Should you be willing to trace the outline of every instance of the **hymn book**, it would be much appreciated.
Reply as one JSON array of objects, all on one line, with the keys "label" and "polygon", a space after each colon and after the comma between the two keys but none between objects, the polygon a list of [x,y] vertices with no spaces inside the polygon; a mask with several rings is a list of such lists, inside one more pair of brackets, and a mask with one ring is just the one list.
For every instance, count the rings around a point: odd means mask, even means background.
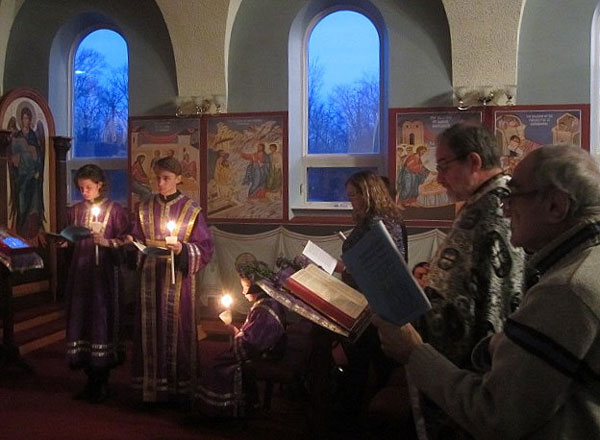
[{"label": "hymn book", "polygon": [[75,225],[71,225],[66,227],[59,233],[45,232],[45,235],[51,238],[59,240],[57,241],[62,241],[66,240],[73,243],[77,241],[91,237],[91,230],[86,227]]},{"label": "hymn book", "polygon": [[347,269],[367,299],[371,310],[384,319],[397,325],[403,325],[415,320],[432,308],[430,302],[421,288],[413,277],[400,251],[382,221],[379,221],[350,249],[341,256]]},{"label": "hymn book", "polygon": [[132,241],[132,243],[137,249],[145,255],[152,257],[164,257],[170,255],[170,251],[168,248],[164,247],[151,246],[147,246],[140,242],[136,240]]}]

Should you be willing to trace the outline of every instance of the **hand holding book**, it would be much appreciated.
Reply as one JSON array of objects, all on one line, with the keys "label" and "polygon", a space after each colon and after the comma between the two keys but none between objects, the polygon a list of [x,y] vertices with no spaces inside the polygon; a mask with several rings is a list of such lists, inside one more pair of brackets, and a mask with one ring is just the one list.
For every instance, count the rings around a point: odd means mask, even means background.
[{"label": "hand holding book", "polygon": [[424,293],[413,277],[393,239],[387,230],[383,222],[379,221],[349,250],[341,256],[348,270],[369,302],[369,306],[373,312],[388,321],[400,326],[413,321],[432,308],[429,301]]}]

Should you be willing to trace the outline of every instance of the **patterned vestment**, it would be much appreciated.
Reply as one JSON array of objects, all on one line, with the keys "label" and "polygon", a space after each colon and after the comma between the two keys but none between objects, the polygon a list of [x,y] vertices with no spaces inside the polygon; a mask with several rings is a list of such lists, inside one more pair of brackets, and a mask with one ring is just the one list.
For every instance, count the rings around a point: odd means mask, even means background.
[{"label": "patterned vestment", "polygon": [[165,237],[170,234],[166,228],[167,222],[172,220],[177,224],[174,233],[185,249],[175,259],[175,283],[171,279],[171,257],[142,259],[140,295],[136,317],[132,369],[132,380],[134,388],[141,389],[143,402],[166,401],[176,397],[184,401],[192,399],[197,372],[197,335],[194,275],[208,263],[215,249],[210,232],[205,223],[197,203],[179,193],[165,199],[158,194],[140,204],[136,223],[132,235],[139,241],[149,246],[165,246]]},{"label": "patterned vestment", "polygon": [[[456,218],[450,231],[431,262],[428,277],[429,286],[425,290],[433,307],[419,323],[418,328],[424,339],[460,368],[474,369],[471,363],[471,353],[477,342],[492,333],[501,332],[508,315],[516,309],[520,301],[524,266],[524,254],[522,250],[513,247],[510,242],[510,220],[503,216],[501,204],[502,199],[509,191],[507,184],[511,177],[500,174],[487,181],[467,200]],[[471,438],[463,431],[430,401],[424,400],[422,409],[429,439],[449,440]]]}]

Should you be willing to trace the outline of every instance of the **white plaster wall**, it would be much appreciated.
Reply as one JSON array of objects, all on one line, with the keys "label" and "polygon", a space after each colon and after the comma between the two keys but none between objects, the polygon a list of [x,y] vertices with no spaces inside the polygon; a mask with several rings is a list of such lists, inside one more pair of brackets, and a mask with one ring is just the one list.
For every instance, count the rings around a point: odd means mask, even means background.
[{"label": "white plaster wall", "polygon": [[[473,86],[515,84],[517,76],[518,33],[525,0],[442,0],[448,17],[452,41],[452,69],[454,86]],[[170,33],[175,57],[179,95],[226,94],[227,50],[228,35],[241,2],[250,0],[155,0],[161,10]],[[3,82],[6,48],[14,17],[25,0],[0,0],[0,93]]]},{"label": "white plaster wall", "polygon": [[229,49],[232,31],[235,18],[240,7],[242,0],[230,0],[229,4],[229,8],[226,26],[226,32],[224,44],[225,77],[226,91],[228,95],[228,73],[229,53]]},{"label": "white plaster wall", "polygon": [[[517,84],[518,33],[525,0],[442,0],[448,17],[452,41],[452,69],[454,86],[472,86]],[[217,93],[225,94],[227,90],[227,60],[229,35],[241,2],[250,0],[156,0],[162,12],[172,38],[178,77],[179,94],[185,96]]]},{"label": "white plaster wall", "polygon": [[179,96],[202,96],[216,94],[225,94],[226,89],[225,80],[225,58],[224,49],[225,45],[226,25],[229,9],[229,0],[155,0],[161,10],[170,34],[175,58]]},{"label": "white plaster wall", "polygon": [[487,85],[498,86],[517,83],[517,69],[518,37],[522,12],[526,0],[443,0],[450,27],[452,52],[453,86],[482,86]]},{"label": "white plaster wall", "polygon": [[0,0],[0,97],[4,92],[3,88],[4,78],[4,68],[5,64],[6,50],[10,33],[14,19],[18,11],[24,0]]}]

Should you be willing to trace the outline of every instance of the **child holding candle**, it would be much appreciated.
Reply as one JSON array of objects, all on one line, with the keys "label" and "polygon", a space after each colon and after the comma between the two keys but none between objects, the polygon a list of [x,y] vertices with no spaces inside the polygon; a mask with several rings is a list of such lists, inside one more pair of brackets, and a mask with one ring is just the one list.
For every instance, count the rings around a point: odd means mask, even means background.
[{"label": "child holding candle", "polygon": [[[165,247],[172,251],[173,261],[170,256],[154,258],[140,255],[141,275],[140,295],[134,333],[134,341],[132,365],[133,386],[141,391],[141,400],[146,403],[171,401],[183,405],[189,404],[193,396],[197,366],[197,331],[194,275],[209,262],[214,250],[211,233],[205,223],[198,204],[176,189],[182,178],[182,166],[175,157],[165,157],[155,161],[154,170],[159,193],[139,205],[137,219],[129,240],[136,240],[148,246]],[[168,222],[173,222],[172,232],[167,229]],[[175,236],[176,240],[166,238]]]},{"label": "child holding candle", "polygon": [[[234,335],[230,349],[217,356],[202,372],[197,394],[202,414],[211,417],[246,417],[258,401],[256,385],[252,379],[245,374],[243,366],[247,361],[259,358],[268,352],[275,357],[281,357],[285,348],[286,339],[285,334],[286,323],[284,307],[265,293],[254,281],[257,267],[266,263],[259,262],[241,266],[238,269],[243,295],[252,305],[244,323],[239,329],[230,323],[228,325]],[[222,313],[220,318],[227,324]]]},{"label": "child holding candle", "polygon": [[97,165],[89,164],[78,169],[73,182],[79,189],[84,200],[72,206],[67,215],[69,225],[83,226],[95,231],[90,238],[77,241],[73,246],[73,253],[66,286],[68,302],[67,311],[67,357],[71,368],[84,370],[88,377],[86,387],[74,397],[95,403],[103,402],[108,396],[107,386],[110,370],[123,361],[125,349],[119,340],[118,311],[119,285],[119,248],[122,243],[121,239],[128,229],[128,217],[125,209],[117,203],[106,198],[108,187],[105,174]]}]

